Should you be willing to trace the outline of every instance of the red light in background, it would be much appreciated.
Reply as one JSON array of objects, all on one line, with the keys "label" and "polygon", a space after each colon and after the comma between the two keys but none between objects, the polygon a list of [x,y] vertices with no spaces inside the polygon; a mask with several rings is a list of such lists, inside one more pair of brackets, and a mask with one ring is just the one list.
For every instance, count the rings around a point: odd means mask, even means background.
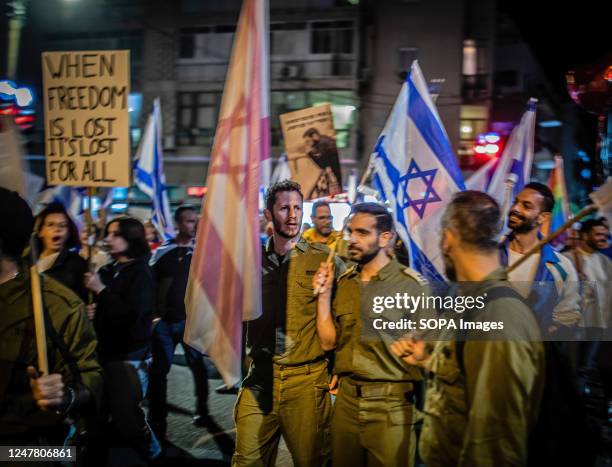
[{"label": "red light in background", "polygon": [[0,114],[5,115],[14,115],[18,114],[18,110],[16,106],[15,106],[12,105],[5,108],[0,108]]},{"label": "red light in background", "polygon": [[202,197],[206,194],[207,190],[207,187],[199,186],[193,186],[191,187],[187,187],[187,195],[193,197]]}]

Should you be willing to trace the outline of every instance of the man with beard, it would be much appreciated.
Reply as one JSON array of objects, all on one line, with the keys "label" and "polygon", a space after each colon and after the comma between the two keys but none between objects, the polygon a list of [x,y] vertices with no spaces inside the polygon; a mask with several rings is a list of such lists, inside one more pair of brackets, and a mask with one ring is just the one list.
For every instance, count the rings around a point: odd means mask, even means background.
[{"label": "man with beard", "polygon": [[[549,244],[545,244],[538,253],[533,255],[510,273],[509,278],[513,286],[526,300],[534,312],[542,330],[553,335],[561,335],[572,327],[577,325],[581,318],[579,307],[578,277],[575,269],[568,259],[554,250]],[[539,231],[543,224],[550,218],[554,204],[554,198],[549,188],[541,183],[533,182],[526,185],[516,198],[509,212],[508,226],[512,231],[500,247],[502,264],[508,266],[519,260],[524,254],[537,243],[541,235]]]},{"label": "man with beard", "polygon": [[455,195],[443,214],[441,246],[447,277],[457,283],[463,297],[486,297],[486,308],[474,310],[463,318],[482,322],[503,321],[503,331],[494,331],[487,336],[464,333],[460,343],[456,331],[445,331],[433,342],[415,339],[400,339],[391,346],[394,353],[408,364],[422,366],[428,376],[424,423],[419,443],[419,455],[428,467],[527,465],[528,453],[528,436],[536,424],[545,381],[545,351],[533,313],[509,286],[506,274],[500,263],[497,244],[500,231],[500,211],[496,202],[486,193],[466,190]]},{"label": "man with beard", "polygon": [[[248,374],[242,384],[235,407],[236,446],[232,464],[236,466],[274,466],[281,433],[297,467],[324,466],[328,453],[328,421],[331,409],[331,400],[329,392],[328,362],[325,353],[316,336],[316,299],[313,292],[312,279],[320,263],[326,260],[329,249],[324,245],[310,244],[301,238],[303,196],[297,183],[288,180],[271,185],[266,194],[265,218],[273,223],[273,232],[262,252],[262,298],[263,312],[260,318],[247,322],[246,333],[246,349],[251,362]],[[345,265],[339,260],[335,260],[336,274],[342,273]]]},{"label": "man with beard", "polygon": [[572,251],[565,254],[574,264],[583,283],[581,288],[582,304],[583,326],[601,331],[611,326],[612,295],[611,283],[612,279],[612,261],[599,251],[607,246],[607,228],[601,219],[591,219],[582,223],[580,231],[580,245]]},{"label": "man with beard", "polygon": [[394,238],[392,217],[385,207],[375,203],[362,203],[353,206],[347,230],[350,235],[348,253],[351,260],[357,263],[338,279],[336,297],[332,301],[333,281],[329,265],[322,263],[313,284],[323,286],[318,296],[317,331],[322,348],[331,350],[335,348],[334,374],[338,375],[339,385],[331,424],[333,465],[362,466],[370,465],[401,466],[414,465],[416,449],[414,431],[415,412],[414,407],[415,383],[421,380],[420,370],[414,366],[408,365],[390,351],[389,344],[399,336],[392,337],[389,332],[379,332],[384,323],[396,325],[403,318],[420,319],[422,309],[408,310],[396,304],[381,311],[377,305],[397,296],[426,296],[430,292],[425,279],[415,271],[404,267],[389,257],[386,250]]},{"label": "man with beard", "polygon": [[311,216],[314,226],[305,231],[302,235],[304,239],[310,243],[319,243],[327,245],[330,248],[336,248],[336,253],[340,255],[342,258],[346,258],[347,254],[346,249],[346,243],[342,238],[342,233],[338,231],[333,231],[333,218],[329,204],[324,201],[316,201],[312,207]]}]

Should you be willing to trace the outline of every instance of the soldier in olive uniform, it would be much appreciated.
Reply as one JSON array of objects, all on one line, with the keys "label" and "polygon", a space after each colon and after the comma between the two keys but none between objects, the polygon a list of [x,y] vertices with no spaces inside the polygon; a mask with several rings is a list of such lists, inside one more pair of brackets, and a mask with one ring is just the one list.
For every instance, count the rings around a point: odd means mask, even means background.
[{"label": "soldier in olive uniform", "polygon": [[482,192],[466,191],[457,194],[448,206],[442,219],[442,248],[448,279],[458,281],[462,296],[488,296],[484,310],[473,312],[472,321],[503,321],[503,330],[491,332],[487,338],[464,330],[460,340],[450,340],[458,337],[458,331],[443,331],[434,346],[421,340],[400,340],[392,345],[391,349],[408,363],[422,366],[428,376],[424,424],[419,444],[419,452],[427,467],[526,465],[528,435],[536,422],[544,386],[545,366],[545,351],[534,314],[511,289],[497,251],[497,241],[500,231],[500,209],[492,198]]},{"label": "soldier in olive uniform", "polygon": [[424,278],[414,271],[401,265],[387,255],[386,249],[394,237],[392,217],[383,206],[373,203],[363,203],[353,206],[347,230],[350,234],[349,258],[358,264],[338,278],[336,295],[333,301],[331,295],[333,279],[328,265],[322,264],[314,283],[324,283],[318,299],[317,330],[323,349],[336,349],[334,373],[339,376],[339,386],[331,426],[333,465],[344,466],[408,466],[414,464],[415,443],[414,432],[414,383],[421,379],[420,368],[408,365],[389,350],[391,334],[379,330],[383,323],[401,322],[402,318],[418,319],[423,310],[415,310],[415,315],[395,304],[382,312],[373,306],[378,297],[396,297],[397,293],[417,296],[430,293]]},{"label": "soldier in olive uniform", "polygon": [[[262,295],[263,313],[261,317],[247,323],[246,346],[251,365],[238,396],[235,409],[236,445],[233,461],[233,466],[274,466],[281,433],[285,440],[296,466],[306,467],[323,465],[328,455],[328,421],[331,410],[329,390],[328,362],[316,336],[316,298],[313,292],[312,279],[320,263],[326,259],[329,251],[325,245],[311,244],[300,238],[303,198],[299,185],[288,180],[270,186],[266,195],[266,219],[273,222],[274,232],[262,254]],[[336,261],[336,270],[339,274],[345,269],[341,261]]]},{"label": "soldier in olive uniform", "polygon": [[34,368],[37,358],[29,272],[23,263],[21,255],[30,237],[34,222],[32,214],[26,202],[13,192],[0,188],[0,260],[0,444],[25,445],[38,445],[42,442],[60,445],[67,433],[67,426],[62,423],[66,416],[91,415],[100,399],[102,391],[102,372],[95,353],[97,342],[93,328],[86,316],[83,304],[74,292],[50,278],[42,276],[42,294],[49,323],[63,343],[74,362],[68,362],[47,328],[47,345],[50,374],[39,374]]}]

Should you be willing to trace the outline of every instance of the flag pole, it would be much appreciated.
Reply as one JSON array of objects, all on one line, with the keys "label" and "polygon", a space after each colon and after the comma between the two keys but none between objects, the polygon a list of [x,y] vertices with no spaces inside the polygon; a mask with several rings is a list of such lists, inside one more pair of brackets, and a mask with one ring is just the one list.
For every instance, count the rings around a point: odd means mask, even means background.
[{"label": "flag pole", "polygon": [[36,234],[33,232],[30,242],[30,252],[31,264],[30,268],[31,294],[32,301],[36,343],[38,370],[41,374],[48,375],[49,371],[46,337],[45,319],[43,309],[43,302],[40,277],[37,268],[38,251],[36,241]]},{"label": "flag pole", "polygon": [[[88,207],[86,215],[87,248],[87,266],[88,272],[93,273],[92,258],[93,249],[92,240],[92,229],[93,225],[92,208],[92,203],[93,187],[87,187]],[[88,304],[93,304],[93,293],[90,289],[88,292]]]}]

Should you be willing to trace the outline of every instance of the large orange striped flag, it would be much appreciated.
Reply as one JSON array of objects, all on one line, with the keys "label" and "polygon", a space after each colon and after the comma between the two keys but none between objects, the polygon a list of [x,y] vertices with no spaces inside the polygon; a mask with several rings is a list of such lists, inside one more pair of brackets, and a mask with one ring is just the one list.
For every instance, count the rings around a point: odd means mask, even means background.
[{"label": "large orange striped flag", "polygon": [[269,157],[270,145],[267,0],[244,0],[234,41],[207,178],[207,194],[203,201],[196,242],[185,299],[187,318],[184,339],[186,343],[209,354],[227,385],[232,385],[239,381],[241,373],[241,355],[242,321],[256,318],[261,315],[261,251],[259,235],[258,198],[263,161]]}]

